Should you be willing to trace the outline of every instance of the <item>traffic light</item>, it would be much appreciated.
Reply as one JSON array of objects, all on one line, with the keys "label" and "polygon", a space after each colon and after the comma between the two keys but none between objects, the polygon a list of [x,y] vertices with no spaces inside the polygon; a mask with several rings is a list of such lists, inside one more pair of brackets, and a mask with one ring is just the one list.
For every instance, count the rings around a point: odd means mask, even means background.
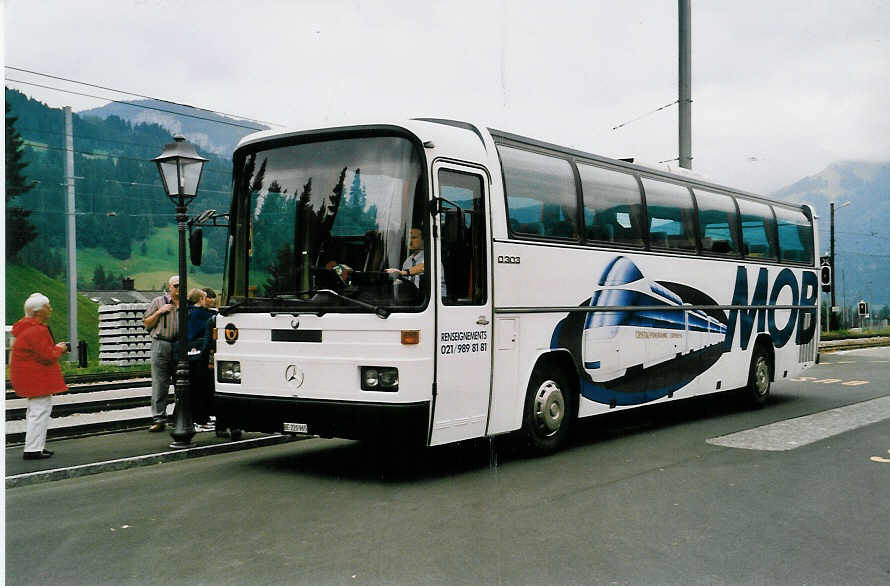
[{"label": "traffic light", "polygon": [[830,262],[830,257],[824,256],[820,258],[821,265],[820,270],[820,281],[823,292],[831,292],[832,274],[831,275],[832,268]]},{"label": "traffic light", "polygon": [[867,302],[863,301],[859,301],[858,304],[858,315],[861,317],[866,316],[868,313],[868,306]]}]

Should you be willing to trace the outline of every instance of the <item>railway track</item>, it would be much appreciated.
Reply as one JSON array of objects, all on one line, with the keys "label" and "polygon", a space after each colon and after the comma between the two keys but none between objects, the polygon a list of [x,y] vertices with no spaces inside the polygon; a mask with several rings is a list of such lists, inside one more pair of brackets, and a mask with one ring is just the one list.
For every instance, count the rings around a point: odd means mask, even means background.
[{"label": "railway track", "polygon": [[[147,375],[132,379],[134,373],[120,373],[128,375],[126,379],[119,376],[95,375],[66,379],[70,389],[53,397],[53,409],[48,431],[48,438],[66,438],[137,429],[147,427],[151,421],[150,403],[151,395],[151,379]],[[7,445],[23,444],[26,426],[25,417],[27,400],[18,397],[11,389],[7,388],[5,406]],[[173,394],[171,388],[170,397],[172,405]],[[168,407],[168,412],[172,411],[172,407]]]}]

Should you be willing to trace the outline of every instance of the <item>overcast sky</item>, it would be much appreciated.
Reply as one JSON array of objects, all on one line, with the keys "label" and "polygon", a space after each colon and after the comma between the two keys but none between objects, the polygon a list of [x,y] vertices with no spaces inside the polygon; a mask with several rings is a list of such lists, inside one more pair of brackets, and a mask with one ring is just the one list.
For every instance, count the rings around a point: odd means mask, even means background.
[{"label": "overcast sky", "polygon": [[[614,127],[677,100],[677,2],[673,0],[586,0],[316,1],[250,0],[5,0],[5,64],[299,128],[315,127],[345,120],[378,120],[388,117],[436,116],[463,119],[608,156],[634,156],[653,162],[677,158],[677,104],[612,131]],[[692,0],[692,149],[694,170],[718,182],[760,192],[771,192],[840,160],[890,161],[890,0]],[[75,111],[102,105],[102,101],[6,81],[9,85],[53,106],[71,105]],[[121,99],[107,91],[78,87],[6,69],[6,77]]]}]

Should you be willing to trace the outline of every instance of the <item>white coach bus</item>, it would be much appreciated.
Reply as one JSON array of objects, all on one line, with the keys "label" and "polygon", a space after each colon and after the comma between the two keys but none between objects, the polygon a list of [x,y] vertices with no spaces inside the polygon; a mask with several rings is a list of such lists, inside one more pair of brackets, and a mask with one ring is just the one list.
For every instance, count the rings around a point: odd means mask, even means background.
[{"label": "white coach bus", "polygon": [[217,321],[216,394],[219,415],[247,430],[304,433],[347,438],[387,437],[428,446],[517,431],[534,451],[547,452],[561,445],[578,417],[739,388],[757,405],[766,402],[772,381],[797,375],[817,361],[819,286],[815,218],[811,208],[768,200],[680,173],[602,157],[463,122],[419,118],[396,123],[256,134],[244,138],[234,153],[234,176],[222,311]]}]

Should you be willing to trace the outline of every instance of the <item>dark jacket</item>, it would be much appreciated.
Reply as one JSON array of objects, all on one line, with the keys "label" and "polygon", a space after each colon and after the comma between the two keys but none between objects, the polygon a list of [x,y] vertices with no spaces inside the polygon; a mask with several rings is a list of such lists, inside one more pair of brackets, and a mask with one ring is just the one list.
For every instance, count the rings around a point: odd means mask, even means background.
[{"label": "dark jacket", "polygon": [[202,352],[204,351],[205,341],[205,331],[208,320],[215,315],[215,312],[200,306],[189,306],[188,327],[188,332],[189,350],[193,349],[197,349]]}]

